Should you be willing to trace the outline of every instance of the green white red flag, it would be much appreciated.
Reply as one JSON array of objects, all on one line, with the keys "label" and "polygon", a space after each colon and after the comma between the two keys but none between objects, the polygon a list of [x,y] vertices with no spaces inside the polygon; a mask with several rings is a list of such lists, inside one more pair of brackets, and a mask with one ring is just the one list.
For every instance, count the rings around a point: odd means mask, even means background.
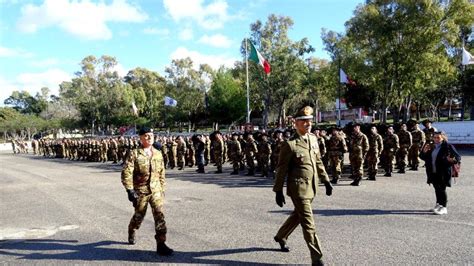
[{"label": "green white red flag", "polygon": [[269,63],[268,62],[258,51],[252,43],[253,42],[249,42],[250,44],[251,49],[249,57],[249,59],[259,64],[263,69],[266,74],[268,74],[271,72],[271,68]]}]

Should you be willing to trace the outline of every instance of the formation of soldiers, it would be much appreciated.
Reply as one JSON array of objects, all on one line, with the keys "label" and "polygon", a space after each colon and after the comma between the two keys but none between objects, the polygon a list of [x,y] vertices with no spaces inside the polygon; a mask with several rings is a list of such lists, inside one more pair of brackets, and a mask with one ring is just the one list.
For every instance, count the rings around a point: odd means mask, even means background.
[{"label": "formation of soldiers", "polygon": [[[397,126],[397,133],[391,125],[386,126],[364,125],[354,124],[341,128],[335,127],[330,129],[330,134],[325,130],[316,128],[312,131],[317,137],[322,159],[333,184],[338,183],[344,170],[344,155],[348,153],[349,160],[351,185],[358,186],[366,171],[368,180],[375,180],[380,165],[385,172],[385,176],[392,176],[394,169],[398,169],[397,173],[403,174],[409,166],[410,170],[418,171],[419,163],[419,153],[423,146],[432,143],[432,137],[436,129],[431,126],[431,121],[427,120],[423,121],[424,129],[420,129],[416,121],[411,120],[407,123]],[[222,168],[225,163],[232,165],[232,175],[243,173],[249,176],[273,177],[277,166],[280,149],[280,145],[294,133],[289,129],[266,132],[243,133],[235,132],[224,134],[218,131],[208,135],[155,135],[155,147],[162,151],[165,168],[182,170],[186,167],[197,167],[197,172],[204,173],[204,167],[214,165],[216,169],[215,173],[223,173]],[[128,137],[120,136],[116,137],[73,139],[47,139],[33,140],[31,145],[34,154],[50,157],[93,162],[104,162],[123,163],[128,153],[139,146],[139,137]]]}]

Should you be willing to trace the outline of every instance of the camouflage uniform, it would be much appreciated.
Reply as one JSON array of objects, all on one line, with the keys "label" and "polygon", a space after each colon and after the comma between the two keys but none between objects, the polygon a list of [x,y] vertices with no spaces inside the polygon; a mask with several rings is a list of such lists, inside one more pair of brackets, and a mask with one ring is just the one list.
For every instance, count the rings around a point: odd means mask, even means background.
[{"label": "camouflage uniform", "polygon": [[188,154],[188,166],[192,167],[196,164],[195,155],[195,149],[192,140],[189,138],[187,142]]},{"label": "camouflage uniform", "polygon": [[388,132],[384,139],[383,145],[384,147],[382,154],[384,163],[385,175],[386,176],[391,176],[391,174],[393,170],[393,163],[394,157],[396,153],[399,148],[399,140],[397,135],[390,132]]},{"label": "camouflage uniform", "polygon": [[376,132],[372,132],[368,135],[369,145],[369,149],[367,153],[366,158],[368,169],[368,180],[375,180],[378,169],[378,165],[380,156],[383,149],[383,140],[382,136],[375,131]]},{"label": "camouflage uniform", "polygon": [[256,155],[258,151],[257,146],[252,136],[252,135],[249,134],[245,146],[245,155],[248,168],[248,172],[247,175],[250,176],[255,174],[255,164],[254,160]]},{"label": "camouflage uniform", "polygon": [[269,162],[271,153],[271,144],[265,138],[267,137],[261,137],[265,139],[263,139],[259,142],[258,147],[258,155],[261,166],[262,176],[268,177],[269,166]]},{"label": "camouflage uniform", "polygon": [[143,148],[134,149],[129,154],[125,161],[121,176],[122,183],[127,191],[132,189],[138,194],[138,199],[135,208],[135,212],[129,224],[129,233],[133,232],[139,228],[146,214],[148,203],[151,207],[155,223],[155,237],[158,243],[165,243],[167,230],[163,212],[163,207],[165,187],[165,171],[161,152],[151,147],[152,154],[148,156]]},{"label": "camouflage uniform", "polygon": [[239,141],[237,140],[239,139],[232,139],[229,143],[229,153],[230,159],[232,163],[233,168],[233,172],[230,174],[238,174],[239,172],[241,158],[242,152],[241,146]]},{"label": "camouflage uniform", "polygon": [[412,143],[412,137],[410,132],[406,130],[406,125],[404,125],[397,134],[399,138],[399,143],[400,147],[397,153],[396,154],[396,159],[399,170],[398,173],[405,173],[405,167],[407,166],[408,162],[408,157],[407,159],[408,151],[409,150]]},{"label": "camouflage uniform", "polygon": [[224,143],[222,139],[216,135],[215,138],[212,143],[213,152],[214,156],[214,160],[217,168],[217,172],[215,173],[222,173],[222,167],[225,157],[224,158],[225,153],[224,148]]},{"label": "camouflage uniform", "polygon": [[176,167],[177,155],[177,143],[171,139],[170,138],[169,145],[169,151],[168,153],[169,165],[171,169],[175,169],[173,168]]},{"label": "camouflage uniform", "polygon": [[418,125],[416,125],[414,130],[411,132],[412,138],[412,145],[410,148],[408,155],[408,159],[411,170],[418,170],[419,162],[419,155],[422,148],[425,142],[425,136],[424,132],[419,129]]},{"label": "camouflage uniform", "polygon": [[352,171],[352,175],[355,181],[350,184],[352,185],[357,186],[362,179],[363,171],[363,163],[366,155],[369,149],[369,144],[367,136],[361,132],[354,132],[351,137],[349,152],[349,157]]},{"label": "camouflage uniform", "polygon": [[347,148],[345,139],[341,136],[339,131],[334,130],[333,133],[328,142],[328,146],[327,147],[332,177],[331,183],[336,183],[340,177],[341,173],[341,162],[345,152],[347,152]]},{"label": "camouflage uniform", "polygon": [[177,160],[177,166],[179,167],[178,170],[183,170],[185,162],[186,152],[186,144],[182,138],[183,137],[179,137],[177,140],[176,154]]}]

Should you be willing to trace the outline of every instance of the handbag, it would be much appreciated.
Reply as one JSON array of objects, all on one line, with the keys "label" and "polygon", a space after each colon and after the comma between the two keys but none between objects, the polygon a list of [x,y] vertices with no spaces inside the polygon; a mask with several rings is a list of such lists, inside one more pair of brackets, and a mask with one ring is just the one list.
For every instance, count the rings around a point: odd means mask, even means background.
[{"label": "handbag", "polygon": [[460,168],[461,166],[459,162],[454,164],[451,167],[451,177],[458,178],[460,174],[460,170],[461,170]]}]

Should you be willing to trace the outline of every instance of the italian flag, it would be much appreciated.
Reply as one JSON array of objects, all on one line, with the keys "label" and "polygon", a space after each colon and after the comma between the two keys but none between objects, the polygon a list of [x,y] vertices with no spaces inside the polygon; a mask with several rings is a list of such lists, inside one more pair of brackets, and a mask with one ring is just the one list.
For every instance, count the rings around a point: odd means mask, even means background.
[{"label": "italian flag", "polygon": [[268,74],[271,72],[270,64],[268,62],[256,49],[252,42],[249,42],[250,44],[251,49],[249,59],[257,63],[262,67],[263,67],[265,73]]}]

